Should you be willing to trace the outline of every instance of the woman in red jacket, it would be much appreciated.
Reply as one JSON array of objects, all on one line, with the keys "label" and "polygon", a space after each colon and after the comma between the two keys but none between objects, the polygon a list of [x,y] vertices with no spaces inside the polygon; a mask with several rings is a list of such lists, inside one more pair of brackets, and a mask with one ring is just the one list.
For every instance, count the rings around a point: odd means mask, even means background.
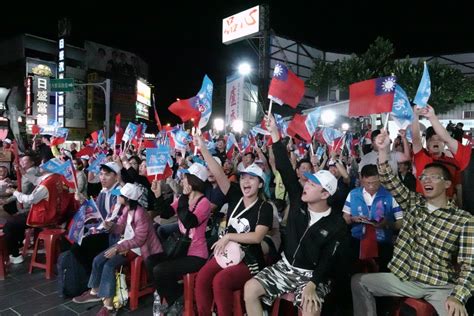
[{"label": "woman in red jacket", "polygon": [[113,309],[112,300],[115,293],[115,270],[122,265],[125,265],[136,257],[140,255],[145,259],[149,256],[157,253],[162,252],[162,248],[153,228],[152,222],[145,210],[138,202],[142,191],[135,184],[127,183],[120,190],[119,203],[125,206],[123,213],[116,224],[109,222],[104,222],[104,226],[116,234],[123,234],[122,239],[116,244],[98,255],[94,258],[92,271],[88,286],[92,289],[87,291],[72,300],[76,303],[86,303],[103,300],[104,305],[97,315],[104,316],[113,314]]}]

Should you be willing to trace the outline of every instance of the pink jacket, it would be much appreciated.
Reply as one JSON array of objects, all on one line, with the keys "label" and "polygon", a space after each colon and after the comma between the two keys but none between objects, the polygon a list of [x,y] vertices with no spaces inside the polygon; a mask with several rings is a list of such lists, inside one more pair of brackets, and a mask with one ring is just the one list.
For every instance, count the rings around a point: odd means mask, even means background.
[{"label": "pink jacket", "polygon": [[[154,230],[152,222],[147,213],[141,206],[138,206],[133,215],[132,223],[131,224],[135,235],[132,239],[124,241],[116,245],[118,251],[120,252],[139,247],[141,252],[141,256],[145,259],[150,255],[162,252],[163,251],[162,246]],[[113,228],[113,233],[119,234],[123,234],[125,230],[129,208],[125,207],[123,212],[117,223]]]}]

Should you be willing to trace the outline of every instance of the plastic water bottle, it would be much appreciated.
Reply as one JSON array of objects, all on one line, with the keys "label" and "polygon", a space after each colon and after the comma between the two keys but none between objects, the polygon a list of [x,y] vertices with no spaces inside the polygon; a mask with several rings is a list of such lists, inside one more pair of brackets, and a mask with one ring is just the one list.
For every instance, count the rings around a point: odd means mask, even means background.
[{"label": "plastic water bottle", "polygon": [[156,290],[154,293],[153,310],[153,316],[160,316],[161,314],[160,310],[161,306],[161,300],[160,296]]}]

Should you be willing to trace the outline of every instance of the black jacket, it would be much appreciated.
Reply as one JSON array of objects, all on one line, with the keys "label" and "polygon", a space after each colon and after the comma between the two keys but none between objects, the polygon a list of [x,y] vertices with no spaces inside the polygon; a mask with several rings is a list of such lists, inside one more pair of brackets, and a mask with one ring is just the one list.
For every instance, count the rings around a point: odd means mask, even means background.
[{"label": "black jacket", "polygon": [[316,284],[326,282],[329,278],[338,257],[340,248],[346,247],[348,243],[348,239],[347,226],[340,213],[333,212],[328,216],[321,219],[311,226],[309,226],[310,216],[307,208],[307,204],[301,201],[301,197],[303,189],[299,183],[295,172],[292,167],[285,148],[280,141],[273,144],[272,148],[274,153],[277,171],[279,171],[288,194],[290,205],[287,226],[287,236],[284,253],[289,263],[296,267],[313,271],[312,281]]}]

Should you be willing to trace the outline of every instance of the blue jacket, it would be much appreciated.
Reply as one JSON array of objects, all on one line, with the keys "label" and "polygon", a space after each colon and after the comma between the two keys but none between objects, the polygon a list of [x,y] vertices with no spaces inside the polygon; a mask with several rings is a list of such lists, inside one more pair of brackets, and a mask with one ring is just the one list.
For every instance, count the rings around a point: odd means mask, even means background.
[{"label": "blue jacket", "polygon": [[[394,208],[392,204],[393,198],[389,191],[382,187],[379,188],[374,199],[371,207],[368,207],[364,200],[362,192],[364,188],[360,187],[352,190],[350,193],[350,202],[351,216],[364,216],[368,218],[372,221],[381,222],[384,218],[388,221],[392,223],[395,221],[394,213],[399,211],[399,207]],[[377,242],[391,243],[393,232],[391,229],[376,229]],[[363,239],[365,234],[365,224],[353,224],[351,231],[353,237],[359,239]]]}]

